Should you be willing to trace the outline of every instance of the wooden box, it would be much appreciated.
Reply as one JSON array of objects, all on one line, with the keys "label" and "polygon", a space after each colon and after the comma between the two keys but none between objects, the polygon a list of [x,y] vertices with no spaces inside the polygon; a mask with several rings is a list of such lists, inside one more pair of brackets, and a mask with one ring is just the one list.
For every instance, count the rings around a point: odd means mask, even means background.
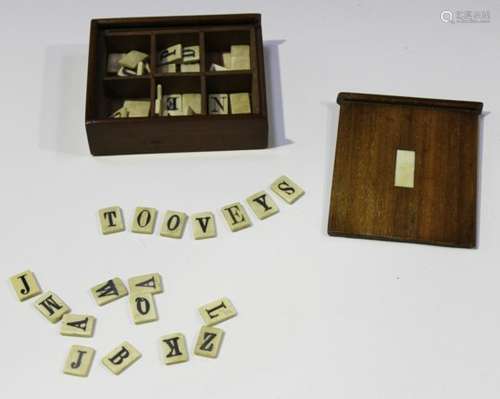
[{"label": "wooden box", "polygon": [[337,100],[340,110],[328,229],[329,235],[402,241],[469,248],[476,246],[476,202],[478,135],[478,118],[482,110],[482,103],[348,93],[339,93]]},{"label": "wooden box", "polygon": [[[262,35],[259,14],[239,14],[233,15],[100,19],[91,20],[85,123],[90,150],[93,155],[99,155],[199,151],[257,149],[266,148],[268,143],[268,133]],[[164,93],[200,93],[202,97],[201,114],[185,116],[155,116],[152,111],[148,117],[124,118],[113,119],[109,116],[127,99],[149,99],[154,110],[157,83],[163,84]],[[200,72],[189,72],[161,73],[157,67],[157,54],[161,49],[179,43],[186,46],[200,45]],[[125,53],[132,50],[137,50],[149,54],[151,73],[141,76],[119,76],[107,73],[107,58],[109,53]],[[210,115],[207,111],[208,94],[250,92],[251,114]],[[231,45],[250,45],[250,70],[209,71],[212,62],[222,64],[222,53],[229,51]]]}]

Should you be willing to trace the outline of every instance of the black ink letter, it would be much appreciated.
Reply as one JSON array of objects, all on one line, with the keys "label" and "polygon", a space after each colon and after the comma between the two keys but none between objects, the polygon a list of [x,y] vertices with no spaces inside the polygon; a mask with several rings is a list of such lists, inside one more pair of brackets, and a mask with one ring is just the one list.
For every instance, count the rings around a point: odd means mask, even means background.
[{"label": "black ink letter", "polygon": [[212,342],[215,338],[217,335],[212,333],[206,332],[204,335],[202,344],[200,347],[201,350],[206,351],[212,351],[214,347],[214,345]]},{"label": "black ink letter", "polygon": [[30,288],[26,280],[26,274],[24,274],[18,277],[22,282],[24,287],[24,288],[21,289],[20,292],[22,295],[26,295],[30,292]]},{"label": "black ink letter", "polygon": [[82,362],[83,357],[86,353],[86,352],[78,350],[78,356],[77,360],[71,363],[71,368],[76,369],[80,367]]},{"label": "black ink letter", "polygon": [[114,211],[106,211],[108,212],[104,212],[104,217],[107,218],[109,227],[114,227],[117,225],[115,224],[116,212]]},{"label": "black ink letter", "polygon": [[113,281],[114,280],[109,280],[106,284],[96,290],[97,294],[98,292],[98,297],[100,298],[105,296],[118,295],[117,289]]},{"label": "black ink letter", "polygon": [[172,338],[163,340],[168,346],[170,348],[170,352],[166,355],[167,358],[172,357],[183,355],[180,351],[178,342],[179,338],[180,337],[174,337],[176,338]]},{"label": "black ink letter", "polygon": [[[140,228],[141,227],[145,227],[150,223],[151,219],[151,214],[149,210],[145,209],[138,214],[137,218],[137,222]],[[145,213],[146,217],[145,223],[140,223],[145,219],[142,217]]]},{"label": "black ink letter", "polygon": [[150,308],[150,303],[146,298],[142,297],[138,297],[135,299],[137,311],[142,315],[146,315],[149,312]]},{"label": "black ink letter", "polygon": [[115,355],[111,358],[108,359],[112,364],[116,365],[120,365],[123,361],[125,359],[129,357],[129,352],[126,348],[122,346],[121,350]]},{"label": "black ink letter", "polygon": [[46,309],[50,316],[54,314],[56,310],[60,310],[63,306],[59,304],[53,299],[52,295],[50,295],[43,301],[38,304],[41,305]]},{"label": "black ink letter", "polygon": [[212,218],[209,216],[206,217],[200,218],[196,218],[196,219],[199,223],[201,228],[205,234],[210,220]]},{"label": "black ink letter", "polygon": [[69,322],[66,324],[75,328],[82,329],[80,330],[85,331],[87,327],[88,319],[88,317],[82,320],[71,322]]},{"label": "black ink letter", "polygon": [[[225,208],[225,209],[229,214],[231,217],[233,223],[232,224],[234,225],[245,221],[245,219],[243,215],[240,212],[239,206],[235,205],[228,208]],[[239,220],[236,218],[240,218]]]},{"label": "black ink letter", "polygon": [[217,314],[213,315],[211,314],[219,309],[224,308],[226,308],[226,306],[224,302],[221,302],[221,304],[211,309],[205,309],[205,310],[210,318],[212,319],[218,316]]},{"label": "black ink letter", "polygon": [[266,202],[266,198],[267,194],[262,194],[261,196],[257,197],[254,199],[252,200],[262,206],[264,209],[264,211],[267,211],[273,208],[269,206],[268,206]]},{"label": "black ink letter", "polygon": [[[180,217],[177,215],[172,215],[167,221],[167,227],[168,229],[173,231],[174,230],[180,225]],[[174,221],[174,225],[172,227],[172,221]]]}]

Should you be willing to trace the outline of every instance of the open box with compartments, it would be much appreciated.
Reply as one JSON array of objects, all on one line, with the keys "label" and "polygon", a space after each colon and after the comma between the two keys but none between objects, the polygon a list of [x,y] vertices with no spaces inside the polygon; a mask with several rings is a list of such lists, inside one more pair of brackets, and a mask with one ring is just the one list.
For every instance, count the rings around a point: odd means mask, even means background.
[{"label": "open box with compartments", "polygon": [[[90,150],[93,155],[107,155],[197,151],[259,149],[268,147],[268,131],[262,33],[259,14],[236,14],[231,15],[97,19],[91,21],[85,124]],[[163,94],[199,94],[200,104],[197,114],[185,114],[174,116],[154,113],[158,85],[162,86]],[[179,44],[186,47],[199,46],[199,66],[197,71],[168,70],[159,65],[158,54],[168,48]],[[141,74],[121,76],[109,72],[108,59],[109,54],[125,54],[134,50],[148,55],[147,71]],[[212,114],[209,110],[209,96],[222,93],[229,97],[238,93],[248,93],[249,109],[247,113],[232,113],[230,105],[227,114]],[[224,65],[223,56],[237,46],[249,48],[249,68],[213,70],[213,64]],[[113,114],[127,101],[150,102],[147,116],[114,118]]]}]

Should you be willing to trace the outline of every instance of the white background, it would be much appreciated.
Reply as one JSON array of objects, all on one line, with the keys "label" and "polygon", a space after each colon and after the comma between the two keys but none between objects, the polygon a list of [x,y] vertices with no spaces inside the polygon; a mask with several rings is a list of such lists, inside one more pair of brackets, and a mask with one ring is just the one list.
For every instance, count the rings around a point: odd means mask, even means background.
[{"label": "white background", "polygon": [[[0,397],[126,397],[154,395],[173,398],[464,398],[498,398],[500,391],[500,274],[498,261],[499,179],[499,139],[500,3],[496,1],[303,1],[277,0],[233,1],[19,1],[0,3],[1,50],[0,149],[1,214],[0,245],[2,323],[0,329]],[[258,151],[147,155],[94,158],[89,154],[84,127],[84,103],[90,18],[101,17],[262,12],[274,148]],[[328,237],[326,225],[338,115],[337,92],[344,91],[483,101],[487,115],[482,117],[479,248],[471,250]],[[126,232],[104,237],[99,232],[96,210],[109,205],[122,206],[128,226],[135,205],[194,212],[211,210],[217,214],[218,238],[199,242],[192,240],[190,227],[181,241]],[[222,296],[229,296],[240,315],[220,325],[227,333],[218,360],[193,357],[183,365],[166,366],[161,363],[158,337],[174,331],[184,332],[191,350],[201,322],[196,307]],[[64,337],[32,307],[32,301],[18,303],[7,277],[29,268],[35,272],[43,288],[55,291],[77,312],[94,314],[99,320],[92,340]],[[126,298],[98,309],[88,291],[92,286],[114,276],[125,278],[148,272],[161,272],[167,291],[156,298],[161,321],[137,327],[131,322]],[[291,206],[277,199],[282,212],[263,222],[253,217],[253,228],[231,234],[220,216],[219,208],[269,186],[280,175],[285,173],[306,189],[307,195]],[[125,339],[142,351],[143,358],[119,377],[114,376],[100,364],[101,357]],[[80,343],[95,347],[97,354],[89,379],[79,379],[61,373],[69,346]],[[490,24],[446,24],[440,21],[441,10],[490,10]]]}]

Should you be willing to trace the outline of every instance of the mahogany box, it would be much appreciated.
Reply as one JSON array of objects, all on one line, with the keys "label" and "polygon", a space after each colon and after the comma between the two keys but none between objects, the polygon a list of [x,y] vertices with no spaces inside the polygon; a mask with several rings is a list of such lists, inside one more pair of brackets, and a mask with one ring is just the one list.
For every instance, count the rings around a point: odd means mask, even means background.
[{"label": "mahogany box", "polygon": [[[100,19],[91,20],[85,119],[86,129],[90,150],[93,155],[106,155],[198,151],[260,149],[268,146],[268,130],[261,19],[260,14],[237,14],[229,15]],[[123,118],[110,118],[111,114],[127,99],[149,98],[153,110],[156,93],[156,86],[159,82],[170,93],[201,93],[202,99],[201,114],[194,115],[162,117],[151,112],[149,117]],[[160,73],[156,64],[156,56],[161,49],[179,43],[185,46],[200,45],[200,72],[187,72]],[[107,59],[109,53],[125,53],[132,50],[137,50],[149,54],[151,73],[141,76],[118,76],[107,73]],[[246,92],[250,94],[251,114],[209,115],[207,111],[208,95],[214,93],[237,93]],[[229,51],[231,45],[250,45],[250,70],[209,71],[212,63],[222,63],[222,53]]]}]

